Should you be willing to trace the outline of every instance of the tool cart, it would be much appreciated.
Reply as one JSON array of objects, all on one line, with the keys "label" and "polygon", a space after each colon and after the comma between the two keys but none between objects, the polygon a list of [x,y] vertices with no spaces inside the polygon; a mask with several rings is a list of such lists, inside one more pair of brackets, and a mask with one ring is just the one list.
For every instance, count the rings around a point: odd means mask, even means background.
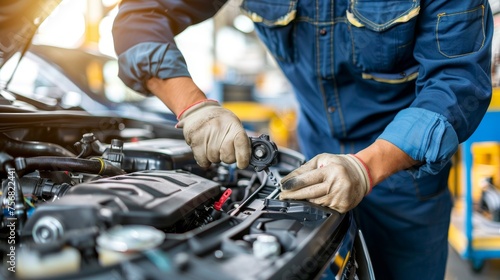
[{"label": "tool cart", "polygon": [[[449,234],[449,243],[463,258],[470,261],[473,270],[478,272],[483,268],[484,262],[488,259],[500,258],[500,223],[498,215],[500,210],[500,166],[500,88],[495,88],[492,102],[487,113],[477,129],[471,137],[460,146],[459,156],[454,168],[454,178],[450,177],[452,190],[455,194],[455,205],[452,213]],[[499,198],[488,198],[489,193]],[[497,203],[497,206],[491,205]]]}]

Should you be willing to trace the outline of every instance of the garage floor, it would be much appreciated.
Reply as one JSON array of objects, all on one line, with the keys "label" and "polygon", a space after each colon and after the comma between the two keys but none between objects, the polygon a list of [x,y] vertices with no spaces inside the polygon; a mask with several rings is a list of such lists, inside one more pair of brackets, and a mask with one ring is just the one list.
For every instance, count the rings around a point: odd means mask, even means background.
[{"label": "garage floor", "polygon": [[500,259],[487,260],[482,271],[478,273],[473,272],[470,265],[470,262],[463,259],[456,252],[450,245],[449,248],[449,253],[446,273],[445,280],[500,280]]}]

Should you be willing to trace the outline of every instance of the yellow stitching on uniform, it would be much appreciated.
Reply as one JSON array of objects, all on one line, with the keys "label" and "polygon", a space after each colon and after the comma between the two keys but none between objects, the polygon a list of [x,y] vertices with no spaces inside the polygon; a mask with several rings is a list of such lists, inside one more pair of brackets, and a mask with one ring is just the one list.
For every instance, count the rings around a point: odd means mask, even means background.
[{"label": "yellow stitching on uniform", "polygon": [[418,72],[415,72],[401,79],[392,79],[378,78],[373,76],[373,75],[365,73],[362,73],[362,78],[365,79],[371,79],[380,82],[392,84],[398,84],[410,81],[416,79],[418,76]]},{"label": "yellow stitching on uniform", "polygon": [[[438,18],[435,30],[436,37],[436,41],[438,48],[439,53],[448,58],[455,58],[469,55],[475,53],[479,51],[483,48],[485,41],[486,37],[485,33],[484,20],[484,12],[485,6],[481,5],[476,8],[469,10],[461,12],[453,13],[449,14],[442,12],[444,13],[439,13],[437,16]],[[478,49],[478,50],[463,54],[455,55],[448,55],[444,53],[441,49],[439,38],[439,24],[441,21],[441,17],[470,13],[480,9],[482,9],[481,21],[482,27],[483,39],[481,45]]]},{"label": "yellow stitching on uniform", "polygon": [[296,15],[296,10],[293,10],[288,13],[274,21],[270,21],[266,20],[261,16],[254,12],[243,11],[243,13],[247,15],[253,22],[260,23],[270,22],[272,24],[270,25],[279,26],[283,26],[288,25],[291,21],[295,19]]},{"label": "yellow stitching on uniform", "polygon": [[263,18],[257,14],[253,12],[245,12],[246,15],[254,22],[263,22]]},{"label": "yellow stitching on uniform", "polygon": [[[407,22],[419,14],[420,10],[420,6],[417,7],[409,11],[407,14],[392,21],[389,25],[391,25],[395,23],[402,23]],[[354,14],[348,11],[346,11],[346,17],[349,22],[353,25],[357,27],[364,27],[365,25],[355,18]],[[379,24],[377,24],[377,26],[382,26]]]},{"label": "yellow stitching on uniform", "polygon": [[295,18],[296,14],[296,10],[292,10],[292,11],[283,16],[274,22],[274,25],[279,25],[283,26],[287,25]]},{"label": "yellow stitching on uniform", "polygon": [[401,17],[400,17],[393,21],[393,23],[400,23],[407,22],[419,14],[420,8],[420,6],[413,9],[407,14]]},{"label": "yellow stitching on uniform", "polygon": [[353,14],[348,11],[346,11],[346,15],[347,19],[353,26],[358,27],[364,27],[365,25],[357,20],[354,16]]},{"label": "yellow stitching on uniform", "polygon": [[[378,24],[370,20],[362,15],[359,11],[357,13],[357,9],[353,8],[356,6],[353,4],[352,9],[354,13],[356,13],[358,17],[376,27],[377,31],[380,31],[381,29],[385,29],[393,23],[392,21],[387,22],[382,24]],[[402,13],[400,14],[404,15],[410,13],[412,9],[410,8]],[[415,4],[415,1],[414,2]]]}]

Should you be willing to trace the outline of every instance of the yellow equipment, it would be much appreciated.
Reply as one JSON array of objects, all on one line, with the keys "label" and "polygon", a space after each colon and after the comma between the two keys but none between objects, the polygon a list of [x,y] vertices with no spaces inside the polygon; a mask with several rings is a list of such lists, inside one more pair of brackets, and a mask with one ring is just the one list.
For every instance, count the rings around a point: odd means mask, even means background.
[{"label": "yellow equipment", "polygon": [[245,128],[258,134],[269,134],[271,139],[279,146],[297,150],[297,146],[295,138],[296,119],[296,114],[293,110],[279,111],[272,106],[250,101],[237,101],[233,102],[225,102],[222,104],[224,108],[231,110],[242,122]]}]

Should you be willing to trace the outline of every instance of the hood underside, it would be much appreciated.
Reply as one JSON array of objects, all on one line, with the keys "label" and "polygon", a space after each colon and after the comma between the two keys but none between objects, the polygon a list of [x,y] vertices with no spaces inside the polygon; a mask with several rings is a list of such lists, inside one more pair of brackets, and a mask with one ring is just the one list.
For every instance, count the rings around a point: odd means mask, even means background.
[{"label": "hood underside", "polygon": [[22,53],[30,45],[31,40],[39,26],[59,4],[62,0],[2,0],[0,3],[0,69],[7,60],[17,53]]}]

